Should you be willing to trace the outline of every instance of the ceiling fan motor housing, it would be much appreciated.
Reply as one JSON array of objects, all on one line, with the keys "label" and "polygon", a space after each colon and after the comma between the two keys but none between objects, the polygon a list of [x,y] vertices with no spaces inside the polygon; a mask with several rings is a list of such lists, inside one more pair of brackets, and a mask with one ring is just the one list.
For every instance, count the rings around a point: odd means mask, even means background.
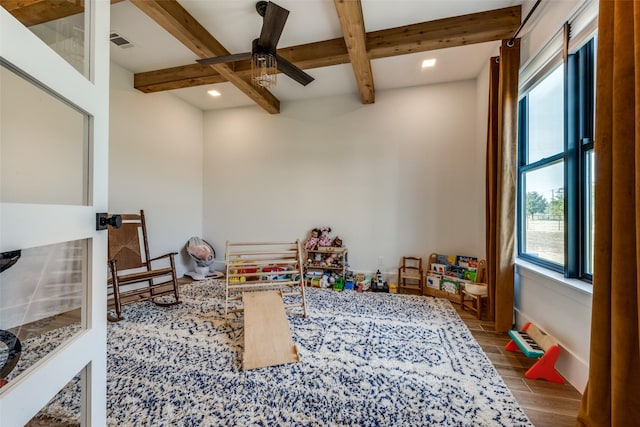
[{"label": "ceiling fan motor housing", "polygon": [[268,4],[268,2],[266,1],[260,1],[256,3],[256,10],[260,16],[264,17],[265,15]]},{"label": "ceiling fan motor housing", "polygon": [[251,53],[253,54],[260,53],[270,54],[275,56],[275,52],[272,51],[267,47],[259,45],[259,39],[254,39],[252,42],[252,49]]}]

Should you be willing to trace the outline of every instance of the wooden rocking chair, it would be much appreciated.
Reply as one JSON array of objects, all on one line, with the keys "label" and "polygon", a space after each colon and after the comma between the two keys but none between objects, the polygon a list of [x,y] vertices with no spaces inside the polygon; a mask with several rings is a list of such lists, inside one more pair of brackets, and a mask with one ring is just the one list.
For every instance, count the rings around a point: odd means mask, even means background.
[{"label": "wooden rocking chair", "polygon": [[[150,300],[161,306],[168,306],[180,303],[174,257],[178,253],[174,252],[150,259],[144,212],[142,209],[139,214],[122,214],[122,226],[118,228],[108,228],[108,256],[110,272],[108,283],[113,289],[113,295],[115,316],[107,315],[110,321],[122,321],[122,306],[129,303]],[[167,259],[169,265],[161,268],[152,268],[152,263],[162,259]],[[122,292],[120,288],[124,286],[138,284],[146,282],[148,286],[138,287]],[[172,295],[169,301],[156,299],[160,296]]]}]

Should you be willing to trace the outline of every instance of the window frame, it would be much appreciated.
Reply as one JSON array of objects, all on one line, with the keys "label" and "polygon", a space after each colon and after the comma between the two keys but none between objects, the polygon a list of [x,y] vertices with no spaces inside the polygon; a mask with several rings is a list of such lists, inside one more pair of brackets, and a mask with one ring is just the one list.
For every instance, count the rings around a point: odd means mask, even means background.
[{"label": "window frame", "polygon": [[[586,271],[587,257],[593,254],[593,248],[589,248],[590,241],[585,231],[586,224],[593,224],[586,198],[595,190],[589,184],[588,157],[594,146],[595,76],[594,68],[596,38],[592,37],[574,52],[569,54],[565,60],[547,64],[545,73],[537,77],[520,96],[518,114],[518,141],[517,216],[516,224],[517,236],[517,257],[550,270],[562,273],[566,277],[591,282],[593,272]],[[526,225],[526,173],[548,167],[560,161],[564,162],[564,195],[565,199],[564,214],[565,223],[564,234],[564,265],[524,252]],[[529,96],[531,91],[554,71],[560,64],[564,66],[564,150],[551,156],[528,163],[527,155],[529,146]]]}]

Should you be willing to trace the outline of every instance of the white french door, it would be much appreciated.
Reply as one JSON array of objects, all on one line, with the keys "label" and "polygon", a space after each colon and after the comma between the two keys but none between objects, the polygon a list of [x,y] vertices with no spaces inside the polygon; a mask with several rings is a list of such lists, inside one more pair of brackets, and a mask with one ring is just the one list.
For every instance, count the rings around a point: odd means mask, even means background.
[{"label": "white french door", "polygon": [[[53,350],[38,355],[37,361],[0,387],[0,426],[23,426],[69,383],[79,380],[81,392],[78,419],[83,425],[106,425],[106,231],[96,231],[96,212],[107,212],[109,80],[109,0],[88,0],[79,15],[26,27],[0,6],[0,98],[0,165],[0,252],[21,251],[22,257],[11,267],[0,274],[0,329],[15,331],[35,322],[43,323],[64,313],[76,313],[77,324]],[[32,358],[25,344],[39,338],[29,336],[23,344],[22,361]]]}]

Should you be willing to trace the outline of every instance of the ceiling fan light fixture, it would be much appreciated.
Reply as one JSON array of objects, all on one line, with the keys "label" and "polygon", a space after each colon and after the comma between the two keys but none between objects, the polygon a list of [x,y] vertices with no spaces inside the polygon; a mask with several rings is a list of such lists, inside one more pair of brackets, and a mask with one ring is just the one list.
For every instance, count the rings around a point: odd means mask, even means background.
[{"label": "ceiling fan light fixture", "polygon": [[277,83],[277,75],[278,73],[276,56],[267,52],[256,52],[252,54],[251,64],[252,80],[255,85],[267,88],[274,87]]}]

